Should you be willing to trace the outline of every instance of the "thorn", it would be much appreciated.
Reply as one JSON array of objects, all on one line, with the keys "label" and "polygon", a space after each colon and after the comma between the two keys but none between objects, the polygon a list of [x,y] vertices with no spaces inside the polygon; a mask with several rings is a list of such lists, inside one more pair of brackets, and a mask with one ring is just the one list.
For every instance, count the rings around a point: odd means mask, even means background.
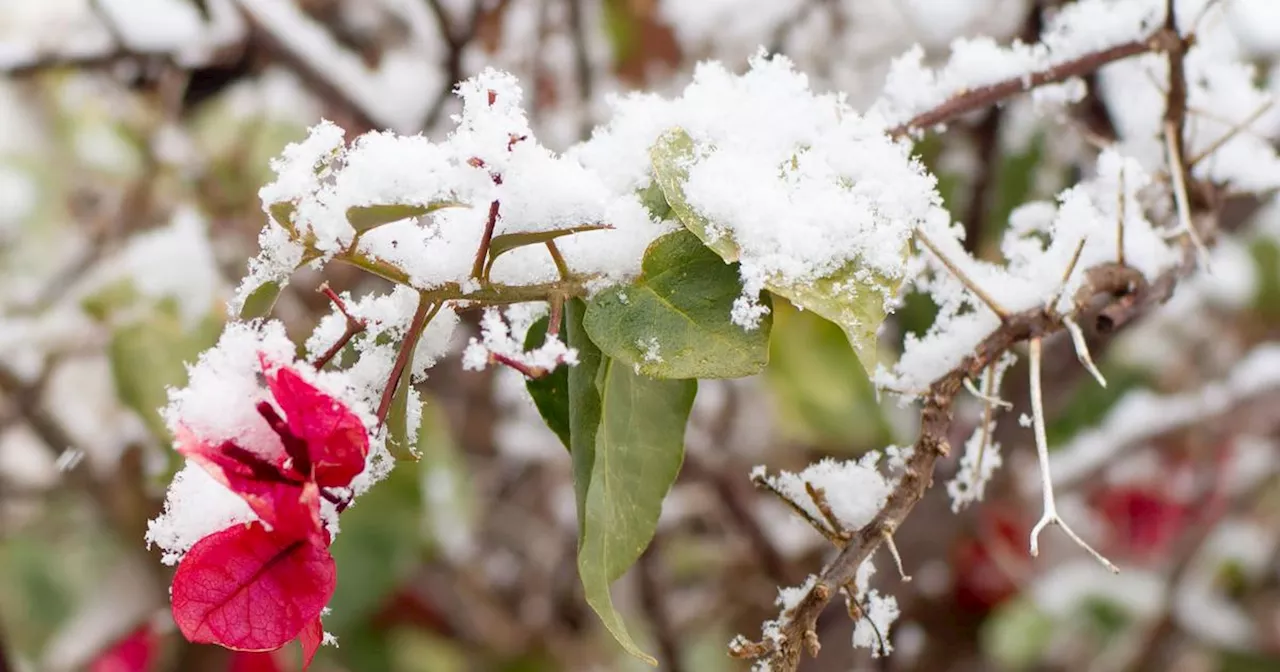
[{"label": "thorn", "polygon": [[[989,392],[979,391],[974,385],[971,379],[966,377],[963,381],[964,388],[975,397],[989,405],[1007,409],[1013,408],[1012,403],[991,395]],[[984,376],[984,390],[987,386],[986,378]]]},{"label": "thorn", "polygon": [[1122,266],[1125,265],[1125,255],[1124,251],[1126,208],[1127,200],[1125,172],[1123,162],[1118,177],[1119,189],[1117,210],[1118,214],[1117,221],[1117,263]]},{"label": "thorn", "polygon": [[1066,269],[1063,274],[1059,290],[1047,304],[1047,309],[1051,311],[1057,311],[1056,305],[1060,302],[1066,290],[1068,281],[1077,265],[1086,241],[1086,237],[1082,237],[1078,242]]},{"label": "thorn", "polygon": [[905,573],[903,563],[892,534],[892,531],[886,527],[882,529],[881,533],[895,563],[896,568],[903,582],[910,582],[913,578]]},{"label": "thorn", "polygon": [[1166,148],[1169,156],[1170,170],[1174,191],[1175,203],[1180,224],[1182,231],[1187,234],[1194,248],[1202,266],[1209,271],[1209,259],[1207,250],[1192,222],[1182,160],[1177,151],[1176,136],[1178,132],[1172,122],[1165,122],[1165,129]]},{"label": "thorn", "polygon": [[1037,557],[1039,553],[1038,540],[1040,532],[1049,525],[1056,525],[1066,532],[1067,536],[1093,556],[1102,565],[1114,573],[1119,573],[1119,569],[1111,562],[1079,537],[1058,515],[1049,466],[1049,462],[1043,406],[1041,378],[1042,342],[1038,337],[1030,340],[1030,391],[1035,439],[1041,475],[1044,512],[1030,533],[1030,556]]},{"label": "thorn", "polygon": [[914,235],[924,246],[932,252],[950,273],[977,297],[1003,321],[1008,318],[1009,312],[971,279],[957,266],[949,259],[941,251],[920,228],[916,228]]},{"label": "thorn", "polygon": [[1275,100],[1267,100],[1247,117],[1231,127],[1227,132],[1215,140],[1207,147],[1186,162],[1189,168],[1194,167],[1217,151],[1224,145],[1249,127],[1254,123],[1274,105]]},{"label": "thorn", "polygon": [[1069,317],[1063,319],[1064,324],[1070,334],[1078,359],[1086,369],[1103,388],[1107,388],[1107,382],[1092,360],[1083,332],[1079,325]]}]

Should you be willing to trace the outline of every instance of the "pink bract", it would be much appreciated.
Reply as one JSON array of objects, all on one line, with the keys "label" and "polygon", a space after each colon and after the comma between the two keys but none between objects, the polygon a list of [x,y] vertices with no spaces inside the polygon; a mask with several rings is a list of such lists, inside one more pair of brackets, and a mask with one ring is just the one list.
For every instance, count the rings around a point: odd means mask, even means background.
[{"label": "pink bract", "polygon": [[204,538],[187,553],[175,574],[172,590],[172,608],[174,619],[183,635],[192,642],[218,644],[227,648],[244,651],[268,651],[282,647],[316,622],[333,593],[336,583],[335,565],[326,547],[315,537],[299,539],[267,530],[260,522],[228,528]]}]

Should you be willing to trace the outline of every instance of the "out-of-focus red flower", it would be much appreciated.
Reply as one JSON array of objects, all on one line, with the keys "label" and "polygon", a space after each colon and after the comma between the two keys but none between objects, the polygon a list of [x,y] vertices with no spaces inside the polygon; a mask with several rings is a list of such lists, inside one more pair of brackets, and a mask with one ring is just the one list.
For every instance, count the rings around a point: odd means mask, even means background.
[{"label": "out-of-focus red flower", "polygon": [[159,637],[150,624],[144,624],[122,639],[113,644],[110,648],[102,653],[89,664],[88,672],[148,672],[153,669],[158,652]]},{"label": "out-of-focus red flower", "polygon": [[172,612],[180,631],[192,642],[216,644],[239,651],[272,651],[298,637],[303,645],[305,665],[309,664],[324,637],[319,615],[332,595],[336,581],[334,562],[328,551],[330,539],[320,517],[320,497],[333,499],[341,509],[344,502],[327,489],[347,487],[364,468],[370,442],[362,422],[349,408],[307,382],[299,373],[287,367],[278,367],[261,360],[268,387],[279,411],[267,400],[256,407],[280,441],[271,445],[243,446],[232,441],[205,443],[181,427],[176,437],[178,451],[201,466],[246,501],[260,520],[224,529],[197,542],[181,561],[172,584]]},{"label": "out-of-focus red flower", "polygon": [[952,551],[952,567],[954,572],[953,593],[956,605],[972,614],[983,615],[1019,591],[1018,580],[1029,564],[1026,548],[1029,528],[1010,512],[991,505],[981,511],[977,534],[959,539]]},{"label": "out-of-focus red flower", "polygon": [[1096,496],[1093,502],[1094,508],[1108,524],[1108,550],[1117,556],[1140,560],[1161,556],[1180,535],[1190,521],[1191,513],[1187,506],[1157,487],[1132,485],[1107,489]]}]

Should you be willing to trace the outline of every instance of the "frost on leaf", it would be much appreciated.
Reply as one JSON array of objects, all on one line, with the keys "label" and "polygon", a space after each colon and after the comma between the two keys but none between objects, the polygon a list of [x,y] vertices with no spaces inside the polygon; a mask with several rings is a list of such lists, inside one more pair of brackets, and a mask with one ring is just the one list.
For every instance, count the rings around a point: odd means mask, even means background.
[{"label": "frost on leaf", "polygon": [[847,334],[865,368],[873,371],[876,359],[875,336],[904,277],[906,245],[914,228],[931,219],[946,218],[932,178],[910,155],[909,147],[890,138],[881,124],[858,115],[839,96],[814,93],[786,59],[757,57],[746,75],[734,78],[717,66],[703,65],[680,101],[715,106],[721,113],[712,124],[706,113],[677,116],[679,124],[659,136],[651,151],[653,174],[679,221],[726,261],[739,261],[745,301],[734,309],[735,319],[748,323],[754,314],[750,300],[765,288],[838,324]]}]

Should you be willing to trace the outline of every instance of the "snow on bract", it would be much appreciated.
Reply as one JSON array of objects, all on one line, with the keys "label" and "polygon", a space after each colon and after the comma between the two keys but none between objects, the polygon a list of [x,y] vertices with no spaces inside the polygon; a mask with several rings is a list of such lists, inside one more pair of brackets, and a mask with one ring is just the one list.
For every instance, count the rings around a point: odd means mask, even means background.
[{"label": "snow on bract", "polygon": [[[263,381],[264,362],[273,367],[287,367],[308,385],[341,402],[368,430],[376,424],[367,401],[352,394],[353,385],[345,372],[331,371],[315,372],[307,362],[294,363],[295,348],[279,321],[230,323],[215,346],[201,355],[197,363],[188,367],[188,384],[183,389],[170,389],[170,402],[162,412],[173,435],[213,445],[229,441],[267,460],[284,453],[279,436],[257,408],[259,403],[274,400]],[[170,487],[164,513],[150,524],[147,539],[163,548],[167,562],[176,562],[193,543],[205,535],[232,524],[257,519],[239,496],[189,462]],[[353,494],[358,495],[387,474],[393,464],[379,437],[369,431],[370,445],[364,471],[350,483]],[[331,529],[334,518],[331,503],[323,504]]]}]

